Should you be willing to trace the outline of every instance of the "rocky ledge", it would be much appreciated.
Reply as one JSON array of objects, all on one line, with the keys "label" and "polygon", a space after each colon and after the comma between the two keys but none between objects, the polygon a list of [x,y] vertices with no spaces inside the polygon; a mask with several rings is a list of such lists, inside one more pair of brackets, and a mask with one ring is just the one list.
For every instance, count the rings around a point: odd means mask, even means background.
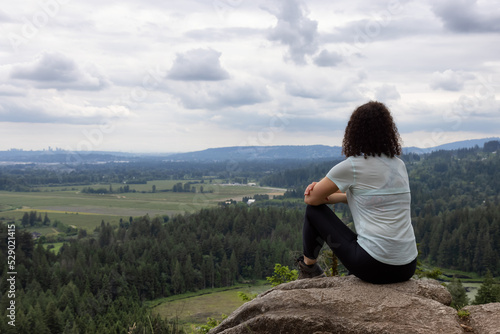
[{"label": "rocky ledge", "polygon": [[467,307],[470,314],[468,318],[459,318],[456,310],[450,307],[451,297],[447,289],[434,280],[412,280],[401,283],[382,285],[376,285],[364,282],[353,276],[299,280],[282,284],[265,292],[236,310],[217,327],[211,330],[210,334],[258,333],[263,334],[323,334],[330,333],[341,334],[354,333],[359,334],[398,333],[434,334],[436,333],[451,334],[468,332],[478,334],[500,334],[500,303]]}]

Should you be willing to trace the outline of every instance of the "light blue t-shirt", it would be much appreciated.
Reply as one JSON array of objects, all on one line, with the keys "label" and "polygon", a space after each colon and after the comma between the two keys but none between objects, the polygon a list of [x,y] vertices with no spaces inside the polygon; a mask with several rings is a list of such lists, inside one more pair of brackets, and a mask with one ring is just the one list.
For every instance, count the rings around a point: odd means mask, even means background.
[{"label": "light blue t-shirt", "polygon": [[335,183],[341,191],[346,193],[349,207],[352,214],[360,246],[375,259],[386,264],[397,265],[407,264],[415,259],[418,253],[410,214],[410,202],[411,198],[407,171],[404,162],[396,157],[392,158],[384,155],[380,157],[350,157],[335,166],[327,173],[327,177]]}]

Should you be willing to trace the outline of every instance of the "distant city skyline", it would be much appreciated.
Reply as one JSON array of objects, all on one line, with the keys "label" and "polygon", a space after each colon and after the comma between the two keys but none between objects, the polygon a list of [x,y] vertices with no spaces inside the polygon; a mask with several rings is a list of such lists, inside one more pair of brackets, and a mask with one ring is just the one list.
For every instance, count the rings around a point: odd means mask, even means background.
[{"label": "distant city skyline", "polygon": [[358,106],[370,100],[383,101],[392,111],[405,146],[432,147],[456,141],[499,136],[500,44],[500,9],[495,1],[412,1],[408,0],[335,2],[287,0],[265,1],[222,0],[204,1],[185,0],[168,2],[127,0],[120,2],[49,0],[6,3],[0,10],[0,149],[44,150],[49,147],[72,151],[171,152],[190,152],[210,148],[234,146],[313,145],[340,146],[349,115]]}]

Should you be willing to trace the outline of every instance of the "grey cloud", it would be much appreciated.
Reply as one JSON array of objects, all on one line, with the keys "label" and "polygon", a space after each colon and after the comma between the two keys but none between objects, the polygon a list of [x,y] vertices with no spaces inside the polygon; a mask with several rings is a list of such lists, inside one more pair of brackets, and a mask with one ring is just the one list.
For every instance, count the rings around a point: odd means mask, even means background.
[{"label": "grey cloud", "polygon": [[11,75],[12,78],[32,80],[35,81],[53,81],[70,82],[77,79],[77,68],[76,63],[72,60],[59,54],[54,54],[44,53],[33,63],[23,64],[14,66]]},{"label": "grey cloud", "polygon": [[48,113],[40,106],[28,105],[21,103],[14,103],[9,101],[5,101],[0,104],[0,121],[5,122],[11,122],[16,123],[20,122],[25,123],[68,123],[68,121],[61,122],[62,117],[57,117]]},{"label": "grey cloud", "polygon": [[172,94],[179,98],[183,106],[189,109],[200,109],[217,110],[230,107],[235,108],[247,105],[252,105],[264,102],[269,101],[270,97],[265,87],[262,87],[246,83],[236,84],[232,83],[212,85],[208,84],[202,85],[194,83],[189,85],[172,90]]},{"label": "grey cloud", "polygon": [[90,105],[81,106],[67,103],[58,98],[45,98],[33,103],[11,99],[0,102],[0,122],[29,123],[47,123],[70,124],[80,124],[84,125],[97,124],[102,124],[109,121],[121,119],[130,115],[129,110],[123,106],[113,105],[98,107]]},{"label": "grey cloud", "polygon": [[430,19],[423,17],[408,17],[400,18],[394,15],[382,14],[375,13],[368,19],[355,20],[338,27],[332,33],[325,33],[321,35],[321,42],[325,42],[336,43],[343,42],[354,45],[358,47],[362,47],[375,41],[394,40],[410,36],[432,34],[442,29],[438,22],[435,18]]},{"label": "grey cloud", "polygon": [[26,93],[25,90],[14,86],[8,85],[0,85],[0,96],[25,96]]},{"label": "grey cloud", "polygon": [[0,105],[0,122],[11,122],[18,123],[16,122],[37,123],[49,123],[53,121],[53,118],[48,117],[43,111],[37,108],[29,108],[29,109],[24,106],[18,105],[14,105],[3,101]]},{"label": "grey cloud", "polygon": [[328,100],[335,102],[343,102],[358,101],[366,98],[362,92],[361,84],[367,79],[367,73],[362,70],[359,71],[341,79],[340,82],[335,82],[335,87],[327,87],[328,91]]},{"label": "grey cloud", "polygon": [[435,2],[433,8],[434,13],[443,21],[445,27],[451,31],[462,32],[500,32],[500,13],[498,9],[498,3],[492,1],[489,8],[487,7],[487,3],[480,6],[476,0],[444,0]]},{"label": "grey cloud", "polygon": [[259,36],[262,34],[262,30],[258,29],[249,28],[241,27],[232,27],[230,28],[212,28],[192,30],[185,33],[185,36],[192,39],[206,41],[236,40],[240,41],[243,37],[244,38],[256,35]]},{"label": "grey cloud", "polygon": [[317,87],[306,86],[299,84],[296,82],[286,83],[285,88],[287,93],[293,96],[305,98],[316,99],[322,98],[325,95],[321,91],[317,89]]},{"label": "grey cloud", "polygon": [[68,115],[58,115],[50,114],[40,106],[30,105],[26,105],[19,103],[4,102],[0,107],[0,122],[23,123],[48,123],[71,124],[90,124],[97,123],[89,120],[90,119],[72,117]]},{"label": "grey cloud", "polygon": [[364,98],[360,90],[360,85],[366,78],[366,73],[363,71],[359,71],[348,75],[339,75],[338,80],[298,80],[287,82],[285,85],[286,92],[292,96],[311,99],[315,99],[333,102],[346,102],[355,101]]},{"label": "grey cloud", "polygon": [[439,114],[439,110],[436,109],[433,114],[426,115],[422,117],[410,120],[398,121],[398,128],[401,133],[408,133],[422,131],[424,129],[433,134],[429,137],[440,137],[442,132],[454,132],[459,131],[476,133],[491,134],[498,135],[498,129],[500,125],[500,121],[497,117],[493,117],[481,119],[475,117],[461,118],[444,118],[442,114]]},{"label": "grey cloud", "polygon": [[340,119],[341,118],[323,117],[318,115],[310,116],[303,116],[299,115],[297,116],[287,118],[286,131],[291,132],[312,132],[317,133],[330,134],[336,131],[340,131],[344,130],[348,120]]},{"label": "grey cloud", "polygon": [[323,67],[333,67],[337,65],[344,60],[343,59],[343,58],[339,53],[326,50],[322,50],[314,59],[314,63],[318,66]]},{"label": "grey cloud", "polygon": [[100,90],[110,85],[105,77],[100,74],[94,66],[81,67],[72,59],[60,53],[54,52],[43,52],[33,62],[27,63],[21,63],[13,65],[10,74],[10,78],[14,79],[27,80],[32,81],[37,88],[53,88],[63,90],[67,89],[80,90]]},{"label": "grey cloud", "polygon": [[454,132],[458,131],[480,133],[491,133],[498,134],[498,128],[500,125],[500,119],[497,112],[500,108],[500,102],[492,96],[488,98],[479,98],[473,95],[462,95],[457,100],[449,103],[436,104],[432,105],[421,101],[417,104],[403,106],[405,108],[399,110],[400,120],[398,123],[398,127],[401,132],[427,131],[438,137],[440,132]]},{"label": "grey cloud", "polygon": [[464,86],[465,76],[460,73],[456,72],[452,70],[448,69],[443,72],[434,72],[432,76],[432,80],[430,84],[431,88],[436,90],[441,89],[449,91],[458,91],[462,90]]},{"label": "grey cloud", "polygon": [[219,114],[217,118],[211,119],[211,122],[216,124],[220,127],[226,129],[234,129],[236,128],[243,131],[257,131],[264,129],[269,129],[273,126],[277,127],[281,126],[285,123],[288,124],[288,120],[283,120],[275,116],[261,115],[255,112],[236,110],[232,110],[229,112]]},{"label": "grey cloud", "polygon": [[343,102],[349,102],[362,100],[367,98],[360,92],[360,91],[358,87],[354,87],[350,88],[345,89],[347,90],[342,91],[336,90],[331,93],[328,97],[327,100],[329,101],[338,103]]},{"label": "grey cloud", "polygon": [[[256,134],[260,132],[266,135],[267,133],[276,134],[282,131],[289,133],[302,133],[309,132],[330,134],[335,131],[344,130],[348,120],[341,117],[332,117],[317,113],[311,114],[309,110],[299,108],[293,109],[286,108],[274,115],[265,114],[261,114],[248,110],[235,110],[221,114],[218,118],[212,121],[223,128],[232,129],[237,128],[241,130],[254,131]],[[338,113],[345,113],[343,108]]]},{"label": "grey cloud", "polygon": [[242,84],[231,87],[226,90],[223,90],[219,92],[217,90],[213,92],[213,94],[219,102],[216,105],[218,104],[223,107],[227,106],[236,107],[247,105],[252,105],[263,102],[270,101],[270,97],[265,87],[259,87],[248,84]]},{"label": "grey cloud", "polygon": [[220,63],[220,59],[221,53],[211,49],[193,49],[182,54],[178,54],[171,69],[170,70],[167,75],[168,78],[173,80],[188,81],[218,81],[228,79],[229,75],[227,71],[223,69]]},{"label": "grey cloud", "polygon": [[385,84],[375,89],[375,96],[376,100],[383,102],[391,100],[399,100],[401,97],[397,89],[394,85]]},{"label": "grey cloud", "polygon": [[273,11],[268,9],[271,14],[275,15],[278,20],[276,26],[269,31],[268,39],[272,41],[277,41],[288,47],[288,51],[286,57],[290,59],[297,64],[306,64],[305,56],[314,54],[317,50],[318,46],[318,33],[317,29],[318,23],[306,17],[306,13],[305,6],[297,0],[281,0],[281,9]]},{"label": "grey cloud", "polygon": [[0,22],[9,22],[13,21],[9,15],[7,13],[0,9]]}]

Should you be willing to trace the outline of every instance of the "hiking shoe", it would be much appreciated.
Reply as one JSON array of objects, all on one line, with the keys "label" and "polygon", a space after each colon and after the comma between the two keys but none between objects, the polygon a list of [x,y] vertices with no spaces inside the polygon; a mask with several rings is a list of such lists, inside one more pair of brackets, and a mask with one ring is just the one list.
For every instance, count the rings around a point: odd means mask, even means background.
[{"label": "hiking shoe", "polygon": [[320,266],[316,263],[314,265],[310,266],[306,265],[303,260],[303,256],[302,256],[296,260],[296,262],[299,268],[299,272],[298,279],[326,277],[326,275]]}]

